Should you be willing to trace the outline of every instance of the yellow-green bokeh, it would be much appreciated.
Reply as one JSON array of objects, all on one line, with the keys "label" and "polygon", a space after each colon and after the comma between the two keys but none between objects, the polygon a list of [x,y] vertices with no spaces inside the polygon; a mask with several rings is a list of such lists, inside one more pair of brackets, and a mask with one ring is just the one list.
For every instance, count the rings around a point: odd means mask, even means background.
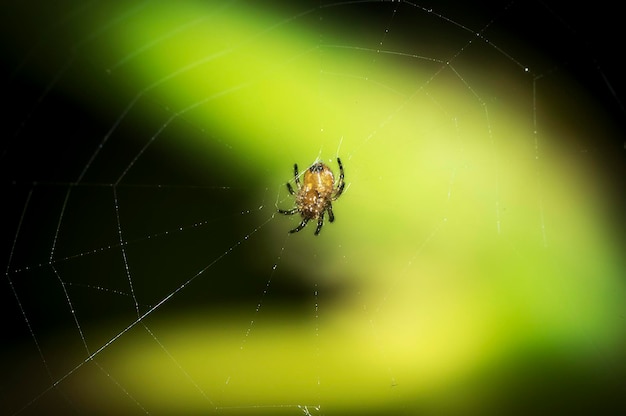
[{"label": "yellow-green bokeh", "polygon": [[[138,86],[138,99],[167,104],[173,123],[184,120],[203,132],[175,145],[192,149],[199,167],[208,157],[232,164],[259,183],[257,197],[270,205],[291,203],[283,188],[294,162],[303,168],[318,156],[335,169],[335,158],[340,155],[346,169],[347,191],[336,204],[337,223],[325,226],[323,240],[297,234],[285,240],[283,233],[294,223],[278,217],[271,221],[277,230],[273,245],[324,245],[310,250],[325,258],[310,268],[313,258],[286,255],[282,263],[301,268],[302,278],[322,282],[340,275],[354,288],[348,296],[324,306],[318,318],[304,321],[266,312],[249,337],[241,337],[249,319],[239,311],[223,310],[219,317],[153,314],[149,326],[165,349],[137,325],[101,353],[97,359],[143,406],[165,410],[209,408],[204,392],[216,408],[263,408],[279,404],[320,404],[326,409],[394,408],[403,405],[457,412],[488,409],[480,400],[497,401],[500,388],[481,386],[481,374],[534,364],[533,355],[571,362],[579,372],[624,358],[623,266],[604,212],[601,178],[590,173],[593,166],[565,151],[564,131],[537,131],[532,76],[505,60],[503,85],[481,76],[482,53],[468,49],[457,62],[429,61],[413,56],[398,57],[348,46],[358,34],[346,29],[333,32],[337,44],[322,43],[308,14],[284,20],[272,8],[220,7],[199,3],[160,3],[127,15],[120,24],[95,41],[94,61],[110,71],[112,85]],[[123,393],[100,401],[102,388],[80,382],[79,374],[66,382],[105,408],[126,405]],[[124,7],[108,10],[111,15],[125,15]],[[104,25],[94,17],[86,24],[98,27]],[[584,108],[585,94],[575,93]]]}]

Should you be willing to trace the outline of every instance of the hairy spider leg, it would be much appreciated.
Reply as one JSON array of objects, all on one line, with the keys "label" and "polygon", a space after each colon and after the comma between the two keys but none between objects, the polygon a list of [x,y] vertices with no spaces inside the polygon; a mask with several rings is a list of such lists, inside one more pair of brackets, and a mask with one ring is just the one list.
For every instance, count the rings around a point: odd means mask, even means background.
[{"label": "hairy spider leg", "polygon": [[331,206],[330,202],[326,210],[328,211],[329,217],[329,222],[334,222],[335,217],[332,209],[332,204]]},{"label": "hairy spider leg", "polygon": [[322,212],[322,213],[318,219],[318,222],[316,230],[314,234],[316,236],[319,234],[323,225],[324,219],[324,212]]},{"label": "hairy spider leg", "polygon": [[[301,182],[300,184],[298,168],[297,164],[294,164],[294,179],[298,189],[301,187]],[[290,194],[295,195],[295,192],[293,188],[290,183],[286,183],[287,188]]]},{"label": "hairy spider leg", "polygon": [[278,212],[285,215],[293,215],[299,212],[298,208],[297,207],[290,210],[285,210],[279,209]]},{"label": "hairy spider leg", "polygon": [[295,164],[294,165],[294,174],[295,182],[297,185],[299,189],[301,185],[299,177],[298,167],[297,163]]},{"label": "hairy spider leg", "polygon": [[342,193],[344,189],[345,182],[344,181],[344,171],[342,163],[339,157],[337,159],[337,164],[338,162],[340,172],[338,184],[338,188],[334,196],[333,195],[333,200],[336,200]]},{"label": "hairy spider leg", "polygon": [[[289,233],[294,233],[298,232],[304,228],[307,224],[309,220],[309,218],[304,218],[300,224],[295,228],[289,231]],[[318,229],[321,228],[318,224]],[[297,208],[296,211],[297,213]]]}]

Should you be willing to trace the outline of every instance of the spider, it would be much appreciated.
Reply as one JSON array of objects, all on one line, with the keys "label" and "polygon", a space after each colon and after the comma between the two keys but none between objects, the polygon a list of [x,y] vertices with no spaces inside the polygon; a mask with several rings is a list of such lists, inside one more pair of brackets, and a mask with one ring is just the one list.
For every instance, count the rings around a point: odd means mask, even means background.
[{"label": "spider", "polygon": [[303,218],[300,224],[295,228],[288,232],[293,233],[298,232],[304,228],[310,220],[317,219],[317,226],[314,235],[319,235],[324,222],[324,215],[327,210],[330,222],[334,222],[334,216],[332,208],[332,201],[337,200],[344,190],[344,171],[340,158],[336,158],[340,171],[339,180],[335,184],[335,178],[330,168],[326,165],[320,162],[315,163],[304,172],[302,184],[300,181],[298,170],[298,165],[294,163],[294,176],[297,187],[296,193],[290,183],[286,183],[289,193],[296,196],[296,205],[293,209],[287,210],[278,209],[279,214],[292,215],[299,213]]}]

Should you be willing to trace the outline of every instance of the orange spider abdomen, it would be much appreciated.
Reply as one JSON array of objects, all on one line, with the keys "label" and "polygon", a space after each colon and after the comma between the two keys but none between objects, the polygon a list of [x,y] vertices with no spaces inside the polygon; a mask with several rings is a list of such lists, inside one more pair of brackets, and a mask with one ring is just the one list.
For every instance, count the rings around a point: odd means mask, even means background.
[{"label": "orange spider abdomen", "polygon": [[326,208],[331,199],[334,189],[335,180],[332,172],[329,167],[321,163],[316,163],[304,172],[302,188],[299,190],[296,201],[303,217],[312,218],[318,218]]},{"label": "orange spider abdomen", "polygon": [[306,170],[301,179],[298,173],[298,165],[294,163],[294,180],[298,190],[296,192],[288,181],[286,185],[290,194],[295,195],[296,199],[296,206],[290,210],[278,209],[278,213],[289,215],[300,214],[303,219],[298,226],[288,232],[292,234],[303,229],[311,219],[317,219],[317,226],[314,234],[318,235],[323,225],[325,212],[327,213],[329,222],[334,222],[335,219],[332,207],[332,201],[335,201],[343,193],[344,187],[344,171],[343,166],[339,157],[337,157],[337,161],[340,173],[339,178],[339,182],[335,183],[334,175],[328,166],[320,162],[316,162]]}]

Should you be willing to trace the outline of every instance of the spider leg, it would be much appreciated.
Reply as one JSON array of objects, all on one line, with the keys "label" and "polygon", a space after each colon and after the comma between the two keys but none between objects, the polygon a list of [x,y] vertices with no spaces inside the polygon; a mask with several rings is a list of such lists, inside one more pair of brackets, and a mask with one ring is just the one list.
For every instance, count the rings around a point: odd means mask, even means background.
[{"label": "spider leg", "polygon": [[324,217],[324,213],[323,211],[318,219],[318,222],[317,227],[314,234],[315,235],[317,236],[320,232],[323,225]]},{"label": "spider leg", "polygon": [[329,215],[329,222],[334,222],[335,217],[332,209],[332,204],[331,206],[330,202],[327,208],[328,209],[326,209]]},{"label": "spider leg", "polygon": [[337,162],[339,166],[340,173],[339,178],[337,185],[337,189],[332,199],[335,200],[341,195],[344,189],[345,184],[344,177],[344,171],[343,166],[339,157],[338,156],[337,161]]},{"label": "spider leg", "polygon": [[[289,231],[289,233],[294,233],[298,232],[304,228],[307,224],[309,220],[309,218],[304,218],[300,224],[295,228]],[[297,213],[297,210],[296,211]]]},{"label": "spider leg", "polygon": [[298,213],[298,208],[294,208],[290,210],[286,210],[278,209],[278,213],[286,215],[293,215],[297,213]]},{"label": "spider leg", "polygon": [[294,176],[295,182],[297,185],[299,189],[301,185],[299,177],[298,166],[297,164],[294,164]]},{"label": "spider leg", "polygon": [[295,193],[293,188],[290,183],[287,183],[286,185],[288,190],[290,193],[290,194],[294,195]]}]

